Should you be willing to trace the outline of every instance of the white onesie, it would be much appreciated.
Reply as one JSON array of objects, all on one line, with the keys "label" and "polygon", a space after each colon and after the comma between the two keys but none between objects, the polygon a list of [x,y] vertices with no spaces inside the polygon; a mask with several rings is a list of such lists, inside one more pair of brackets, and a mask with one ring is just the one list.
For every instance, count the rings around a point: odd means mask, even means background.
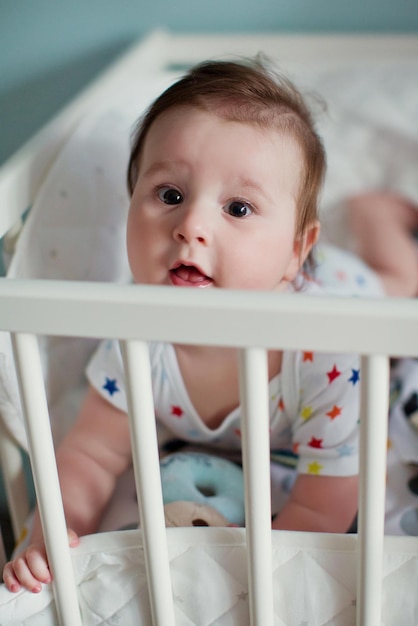
[{"label": "white onesie", "polygon": [[[289,456],[293,459],[299,473],[345,476],[356,474],[358,470],[359,384],[359,361],[357,356],[351,355],[311,352],[289,352],[283,352],[282,369],[269,383],[270,406],[270,432],[271,450],[279,458]],[[151,342],[149,345],[156,419],[173,440],[180,440],[228,452],[237,452],[241,449],[240,406],[232,411],[216,429],[208,429],[193,406],[181,375],[174,348],[171,344]],[[113,339],[101,343],[88,366],[87,373],[88,380],[101,395],[122,411],[127,411],[123,366],[119,343]]]}]

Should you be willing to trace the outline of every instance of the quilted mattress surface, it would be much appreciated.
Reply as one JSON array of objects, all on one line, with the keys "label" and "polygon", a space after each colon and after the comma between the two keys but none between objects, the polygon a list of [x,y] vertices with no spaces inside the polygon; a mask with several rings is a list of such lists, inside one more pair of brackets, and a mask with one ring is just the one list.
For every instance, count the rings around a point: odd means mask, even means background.
[{"label": "quilted mattress surface", "polygon": [[[354,626],[356,607],[356,561],[357,539],[355,535],[311,534],[273,531],[274,616],[276,626]],[[236,528],[169,528],[168,541],[176,621],[179,626],[249,626],[248,593],[246,563],[245,530]],[[89,536],[82,539],[80,546],[72,550],[82,616],[85,626],[102,625],[149,626],[151,621],[141,535],[140,531],[120,531]],[[382,626],[417,626],[418,596],[412,591],[418,568],[418,543],[410,537],[386,537],[384,552]],[[45,586],[40,594],[23,591],[13,595],[0,585],[0,622],[2,626],[58,626],[51,586]]]}]

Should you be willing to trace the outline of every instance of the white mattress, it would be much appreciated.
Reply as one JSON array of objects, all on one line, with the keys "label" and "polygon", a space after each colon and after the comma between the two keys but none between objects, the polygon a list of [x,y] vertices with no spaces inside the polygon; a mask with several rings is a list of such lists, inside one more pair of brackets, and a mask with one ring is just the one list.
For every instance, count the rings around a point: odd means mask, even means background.
[{"label": "white mattress", "polygon": [[[274,624],[280,626],[351,626],[355,623],[356,571],[356,536],[299,533],[273,531]],[[241,529],[204,528],[170,528],[167,532],[176,620],[177,626],[215,626],[249,625],[248,592],[245,558],[245,531]],[[140,531],[121,531],[82,538],[80,546],[72,550],[84,626],[110,625],[149,626],[151,621],[144,567],[144,557]],[[410,538],[386,537],[383,571],[383,626],[416,626],[418,611],[418,594],[405,592],[416,577],[418,562],[418,543]],[[34,594],[24,591],[13,595],[0,586],[1,624],[5,626],[57,626],[52,589],[47,585],[40,594]]]}]

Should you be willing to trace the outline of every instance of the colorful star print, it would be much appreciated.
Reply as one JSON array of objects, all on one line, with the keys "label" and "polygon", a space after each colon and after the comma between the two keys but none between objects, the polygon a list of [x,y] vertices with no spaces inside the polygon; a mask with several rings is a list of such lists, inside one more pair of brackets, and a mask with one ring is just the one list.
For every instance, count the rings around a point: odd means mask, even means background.
[{"label": "colorful star print", "polygon": [[105,384],[101,387],[108,392],[110,396],[113,396],[113,394],[120,391],[120,390],[117,385],[117,380],[115,379],[110,379],[107,377],[105,377]]},{"label": "colorful star print", "polygon": [[360,370],[352,369],[352,374],[350,378],[349,377],[348,382],[350,382],[354,385],[353,386],[360,380]]},{"label": "colorful star print", "polygon": [[306,406],[302,408],[301,412],[301,416],[304,421],[307,421],[311,416],[313,411],[311,406]]},{"label": "colorful star print", "polygon": [[[278,462],[283,463],[282,450],[293,450],[292,458],[298,456],[298,471],[304,473],[333,475],[334,469],[338,475],[338,464],[342,465],[341,473],[355,471],[357,464],[358,447],[357,442],[358,397],[362,373],[356,355],[324,354],[307,345],[305,350],[289,353],[289,358],[283,360],[281,374],[269,382],[269,429],[271,450],[279,457]],[[172,347],[165,353],[162,345],[150,342],[150,347],[156,419],[178,439],[217,446],[237,450],[241,448],[243,434],[240,429],[240,413],[243,407],[238,405],[225,416],[224,426],[213,431],[204,427],[206,422],[194,411],[188,411],[189,403],[177,368],[172,368],[173,358]],[[103,364],[98,360],[96,370],[90,369],[89,374],[100,392],[118,407],[125,405],[124,381],[118,374],[121,364],[117,342],[104,344],[100,354]]]},{"label": "colorful star print", "polygon": [[308,444],[310,447],[317,448],[322,448],[322,444],[323,440],[318,438],[312,437]]},{"label": "colorful star print", "polygon": [[354,452],[354,446],[351,446],[347,444],[343,444],[345,445],[340,446],[337,450],[339,457],[350,456],[355,453]]},{"label": "colorful star print", "polygon": [[341,281],[346,281],[347,279],[347,275],[344,271],[340,270],[342,271],[337,271],[336,274],[337,279]]},{"label": "colorful star print", "polygon": [[315,462],[309,464],[308,467],[308,473],[311,474],[317,475],[320,474],[320,473],[323,468],[323,466],[315,461]]},{"label": "colorful star print", "polygon": [[341,373],[337,368],[335,364],[334,363],[333,369],[326,373],[329,379],[329,384],[330,384],[337,378],[341,375]]},{"label": "colorful star print", "polygon": [[332,420],[339,416],[341,414],[342,410],[342,408],[335,405],[334,405],[332,409],[325,414]]}]

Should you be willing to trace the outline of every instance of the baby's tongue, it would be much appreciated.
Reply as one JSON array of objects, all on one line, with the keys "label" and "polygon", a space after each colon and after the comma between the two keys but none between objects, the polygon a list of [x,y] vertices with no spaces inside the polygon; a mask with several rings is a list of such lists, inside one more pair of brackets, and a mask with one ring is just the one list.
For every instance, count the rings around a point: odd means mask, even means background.
[{"label": "baby's tongue", "polygon": [[188,282],[195,283],[200,282],[208,278],[202,274],[198,269],[192,266],[188,266],[182,265],[176,269],[176,274],[183,280]]}]

